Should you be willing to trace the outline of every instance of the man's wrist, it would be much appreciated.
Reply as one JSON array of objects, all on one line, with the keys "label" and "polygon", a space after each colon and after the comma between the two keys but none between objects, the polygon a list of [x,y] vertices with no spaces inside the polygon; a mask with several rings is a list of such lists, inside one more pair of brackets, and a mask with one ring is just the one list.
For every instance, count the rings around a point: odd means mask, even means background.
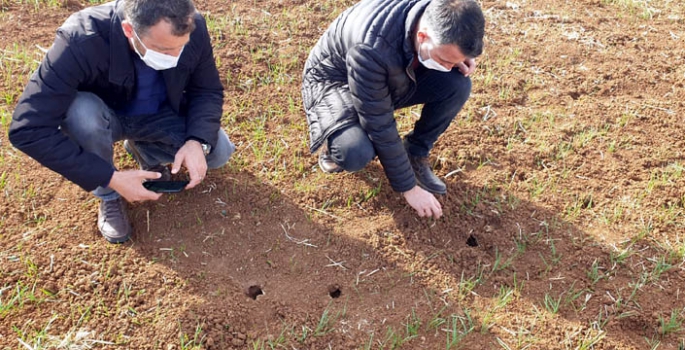
[{"label": "man's wrist", "polygon": [[114,187],[111,186],[114,184],[116,188],[116,184],[117,186],[115,179],[116,181],[117,172],[119,171],[115,170],[112,174],[106,186],[103,187],[108,187],[115,190]]},{"label": "man's wrist", "polygon": [[201,139],[197,137],[191,136],[186,138],[186,143],[190,141],[194,141],[198,143],[201,147],[204,154],[206,156],[210,154],[212,149],[211,145],[202,139]]},{"label": "man's wrist", "polygon": [[190,136],[185,139],[185,142],[191,141],[191,140],[199,142],[201,144],[206,144],[208,143],[204,140],[198,137],[192,136]]},{"label": "man's wrist", "polygon": [[104,183],[100,184],[100,187],[105,188],[110,187],[110,183],[111,183],[115,173],[117,172],[117,169],[115,168],[113,168],[113,170],[109,177]]}]

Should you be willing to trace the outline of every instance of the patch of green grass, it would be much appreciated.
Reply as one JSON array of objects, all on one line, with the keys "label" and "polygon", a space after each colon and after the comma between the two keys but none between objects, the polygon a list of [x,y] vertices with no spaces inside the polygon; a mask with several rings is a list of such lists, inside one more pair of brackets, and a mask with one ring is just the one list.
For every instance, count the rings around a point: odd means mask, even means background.
[{"label": "patch of green grass", "polygon": [[616,224],[620,222],[624,219],[626,209],[628,208],[625,203],[621,202],[613,203],[613,207],[609,208],[603,208],[600,217],[601,221],[606,225],[611,225]]},{"label": "patch of green grass", "polygon": [[457,300],[463,300],[479,285],[484,282],[484,268],[479,264],[474,275],[470,277],[466,278],[465,273],[463,270],[458,283],[457,294]]},{"label": "patch of green grass", "polygon": [[35,329],[31,326],[32,320],[27,320],[25,324],[21,329],[15,325],[12,327],[17,336],[18,342],[29,349],[47,349],[51,346],[48,331],[52,322],[57,318],[53,316],[43,328]]},{"label": "patch of green grass", "polygon": [[665,272],[669,270],[673,267],[668,261],[667,257],[666,256],[662,256],[657,259],[653,260],[654,262],[654,267],[651,273],[651,280],[652,282],[656,282],[660,280],[661,275]]},{"label": "patch of green grass", "polygon": [[651,216],[647,221],[642,217],[640,217],[639,222],[635,223],[636,228],[637,232],[631,239],[631,244],[633,244],[641,241],[650,235],[654,228],[653,222]]},{"label": "patch of green grass", "polygon": [[650,6],[650,1],[646,0],[602,0],[602,3],[613,6],[617,7],[622,11],[630,16],[636,17],[645,20],[651,19],[657,11],[656,9]]},{"label": "patch of green grass", "polygon": [[413,308],[411,315],[407,316],[405,326],[405,330],[406,336],[404,340],[405,342],[416,338],[420,329],[422,324],[422,320],[418,316]]},{"label": "patch of green grass", "polygon": [[50,331],[53,322],[60,318],[60,316],[53,314],[49,321],[43,326],[36,327],[34,320],[27,320],[21,327],[13,326],[13,330],[17,336],[17,341],[23,346],[28,349],[40,350],[55,349],[88,349],[105,345],[115,345],[115,343],[96,339],[94,332],[85,330],[80,328],[83,322],[83,315],[72,328],[65,333],[56,335]]},{"label": "patch of green grass", "polygon": [[595,259],[591,267],[587,272],[586,270],[586,274],[590,281],[592,286],[594,287],[594,285],[605,277],[603,272],[600,271],[603,269],[599,264],[599,260]]},{"label": "patch of green grass", "polygon": [[563,299],[563,305],[570,306],[577,312],[582,312],[587,306],[588,298],[584,299],[580,305],[577,305],[577,300],[582,296],[590,291],[584,288],[579,288],[577,291],[575,287],[576,282],[574,281],[572,285],[570,286],[568,290],[563,293],[564,298]]},{"label": "patch of green grass", "polygon": [[671,310],[670,317],[666,318],[659,316],[659,332],[663,337],[670,334],[679,333],[683,331],[683,325],[684,319],[682,310]]},{"label": "patch of green grass", "polygon": [[[203,325],[198,323],[195,328],[194,332],[191,336],[187,334],[181,330],[180,333],[179,345],[181,350],[197,350],[204,349],[203,345],[205,338],[204,332],[202,327]],[[179,330],[181,326],[179,323]]]},{"label": "patch of green grass", "polygon": [[552,314],[556,314],[560,311],[559,310],[561,303],[562,297],[561,295],[557,298],[552,297],[549,293],[546,293],[543,300],[543,305],[548,312]]},{"label": "patch of green grass", "polygon": [[[555,238],[550,237],[547,231],[547,236],[546,243],[548,244],[550,251],[550,255],[547,260],[540,251],[539,255],[545,267],[545,274],[549,273],[552,269],[560,263],[562,257],[561,253],[557,249],[555,243]],[[545,227],[547,230],[546,226]]]},{"label": "patch of green grass", "polygon": [[[2,128],[2,132],[4,133],[8,132],[10,123],[11,123],[12,118],[12,114],[8,108],[3,106],[0,106],[0,127]],[[6,103],[9,105],[12,103]]]},{"label": "patch of green grass", "polygon": [[[5,188],[7,185],[7,174],[9,174],[5,171],[3,171],[0,175],[0,192],[4,192]],[[2,165],[1,163],[0,165]]]},{"label": "patch of green grass", "polygon": [[446,333],[446,340],[445,349],[458,349],[461,345],[462,340],[475,329],[474,322],[468,309],[464,309],[464,315],[451,315],[449,319],[448,328],[444,329]]},{"label": "patch of green grass", "polygon": [[579,195],[577,194],[573,196],[573,202],[567,205],[565,210],[566,214],[569,218],[577,218],[580,214],[582,210],[591,209],[593,206],[593,196],[592,192],[587,194]]},{"label": "patch of green grass", "polygon": [[[382,340],[378,340],[378,349],[387,349],[389,350],[402,348],[407,343],[417,338],[423,322],[418,316],[414,309],[412,313],[406,317],[403,330],[397,330],[391,326],[387,327],[384,338]],[[366,349],[372,349],[374,334],[376,333],[371,333],[370,338],[365,344],[363,348]]]},{"label": "patch of green grass", "polygon": [[27,285],[20,281],[13,285],[6,285],[0,288],[0,317],[4,318],[8,315],[21,308],[28,303],[39,305],[45,300],[45,296],[36,293],[36,287],[35,283]]},{"label": "patch of green grass", "polygon": [[[215,49],[219,48],[225,45],[225,41],[226,35],[223,31],[230,25],[230,17],[227,15],[217,15],[210,13],[204,13],[204,16],[209,34],[211,39],[212,44],[215,45]],[[220,62],[217,62],[217,68],[220,68],[221,66]],[[216,55],[216,58],[219,59],[220,55]]]},{"label": "patch of green grass", "polygon": [[313,336],[319,337],[325,335],[329,333],[335,329],[335,325],[339,319],[346,317],[346,305],[341,308],[343,309],[331,314],[332,301],[324,310],[313,332]]},{"label": "patch of green grass", "polygon": [[14,99],[20,92],[18,84],[22,84],[30,73],[36,70],[43,56],[43,52],[36,48],[28,49],[15,43],[10,48],[0,49],[0,74],[4,86],[2,100],[5,104],[10,105],[8,102],[14,102]]},{"label": "patch of green grass", "polygon": [[503,258],[501,254],[498,249],[499,248],[495,248],[495,261],[493,262],[492,273],[494,273],[505,269],[511,266],[512,261],[514,257],[515,256],[511,256],[507,259],[503,261]]},{"label": "patch of green grass", "polygon": [[497,312],[502,309],[506,307],[510,301],[514,299],[514,289],[508,286],[502,285],[499,290],[498,295],[492,300],[492,304],[490,308],[486,311],[482,317],[481,322],[481,326],[480,330],[481,334],[485,334],[488,330],[496,324],[497,320]]}]

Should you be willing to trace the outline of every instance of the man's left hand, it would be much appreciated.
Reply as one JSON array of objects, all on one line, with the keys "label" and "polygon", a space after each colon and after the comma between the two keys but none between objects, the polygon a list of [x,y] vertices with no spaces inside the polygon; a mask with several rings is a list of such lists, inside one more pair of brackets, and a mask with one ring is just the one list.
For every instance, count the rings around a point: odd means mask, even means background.
[{"label": "man's left hand", "polygon": [[188,140],[178,151],[175,156],[175,159],[171,170],[172,174],[177,174],[183,164],[187,169],[190,177],[190,181],[186,188],[186,189],[190,189],[201,183],[205,176],[207,171],[207,162],[200,142],[193,140]]},{"label": "man's left hand", "polygon": [[475,71],[476,67],[476,63],[475,59],[471,58],[467,58],[464,62],[457,64],[457,66],[459,70],[463,75],[467,77]]}]

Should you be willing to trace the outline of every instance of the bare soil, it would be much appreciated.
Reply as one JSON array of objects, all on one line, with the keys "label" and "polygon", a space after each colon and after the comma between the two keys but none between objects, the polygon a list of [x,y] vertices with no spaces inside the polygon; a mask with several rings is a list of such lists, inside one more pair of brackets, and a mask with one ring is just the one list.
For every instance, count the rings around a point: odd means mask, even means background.
[{"label": "bare soil", "polygon": [[[224,126],[239,150],[226,168],[211,172],[200,187],[155,202],[129,205],[135,233],[131,243],[109,245],[96,232],[97,202],[92,196],[9,146],[5,129],[0,136],[0,345],[9,350],[41,332],[65,339],[83,330],[103,348],[164,349],[198,348],[215,349],[291,348],[300,349],[445,349],[453,323],[471,318],[474,325],[453,349],[527,348],[532,349],[648,349],[658,341],[661,349],[683,349],[685,271],[683,267],[685,186],[683,176],[685,76],[684,5],[671,2],[591,1],[481,2],[488,20],[486,53],[480,58],[471,99],[431,153],[438,174],[446,179],[448,194],[439,198],[446,214],[439,220],[421,219],[391,190],[377,161],[358,174],[323,175],[307,150],[306,124],[300,101],[300,76],[307,53],[331,20],[352,2],[290,0],[232,1],[202,0],[195,5],[212,19],[215,53],[226,89]],[[68,1],[56,5],[3,2],[0,16],[1,86],[10,112],[31,71],[15,61],[22,49],[33,61],[42,58],[38,47],[49,48],[56,28],[87,1]],[[410,129],[416,109],[397,113],[403,133]],[[135,168],[135,164],[117,145],[118,167]],[[556,315],[545,306],[546,297],[561,300]],[[681,326],[672,330],[664,325],[674,313]]]}]

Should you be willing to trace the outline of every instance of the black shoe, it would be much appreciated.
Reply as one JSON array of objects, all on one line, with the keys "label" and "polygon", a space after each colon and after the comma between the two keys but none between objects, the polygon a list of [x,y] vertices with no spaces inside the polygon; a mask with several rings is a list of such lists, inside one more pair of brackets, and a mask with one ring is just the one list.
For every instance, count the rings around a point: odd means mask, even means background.
[{"label": "black shoe", "polygon": [[407,154],[418,184],[420,187],[429,192],[436,194],[446,194],[446,186],[433,172],[428,157],[422,157],[414,156],[409,153],[407,140],[404,141],[405,150],[407,150]]},{"label": "black shoe", "polygon": [[125,242],[129,239],[132,232],[132,227],[128,218],[123,198],[118,198],[118,199],[106,201],[101,201],[98,214],[98,228],[100,232],[107,241],[111,243],[121,243]]},{"label": "black shoe", "polygon": [[171,172],[168,166],[162,165],[163,164],[150,165],[144,162],[136,146],[134,141],[124,140],[124,146],[125,150],[130,154],[139,165],[142,170],[157,172],[161,173],[161,177],[158,179],[147,180],[150,181],[171,181]]},{"label": "black shoe", "polygon": [[323,172],[328,173],[338,173],[343,171],[343,168],[334,162],[330,155],[327,148],[323,148],[320,153],[318,162],[319,166]]}]

